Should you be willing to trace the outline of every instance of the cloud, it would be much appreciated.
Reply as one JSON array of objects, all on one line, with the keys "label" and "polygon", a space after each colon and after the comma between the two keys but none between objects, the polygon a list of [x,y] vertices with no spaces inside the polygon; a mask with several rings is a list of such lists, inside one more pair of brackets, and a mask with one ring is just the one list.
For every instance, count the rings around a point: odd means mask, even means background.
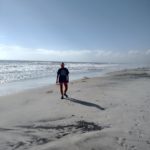
[{"label": "cloud", "polygon": [[137,50],[131,50],[127,53],[130,55],[134,55],[139,54],[139,51]]},{"label": "cloud", "polygon": [[125,52],[120,52],[104,50],[87,50],[89,49],[81,50],[57,50],[43,49],[41,48],[37,49],[29,48],[25,48],[20,46],[10,45],[6,45],[0,44],[0,59],[3,60],[36,60],[55,61],[76,61],[100,62],[108,62],[119,63],[117,62],[124,63],[150,63],[150,49],[145,51],[132,50]]},{"label": "cloud", "polygon": [[149,48],[146,52],[146,55],[150,55],[150,50]]}]

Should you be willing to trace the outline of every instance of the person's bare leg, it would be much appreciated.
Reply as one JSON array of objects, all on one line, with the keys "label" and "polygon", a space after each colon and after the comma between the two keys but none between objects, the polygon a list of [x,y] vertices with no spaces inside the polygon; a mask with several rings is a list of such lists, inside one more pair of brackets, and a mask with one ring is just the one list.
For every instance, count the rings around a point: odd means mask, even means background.
[{"label": "person's bare leg", "polygon": [[65,89],[64,94],[67,98],[68,96],[66,93],[68,89],[68,84],[66,83],[64,83]]},{"label": "person's bare leg", "polygon": [[61,97],[63,100],[63,85],[64,84],[60,83],[60,92],[62,97]]}]

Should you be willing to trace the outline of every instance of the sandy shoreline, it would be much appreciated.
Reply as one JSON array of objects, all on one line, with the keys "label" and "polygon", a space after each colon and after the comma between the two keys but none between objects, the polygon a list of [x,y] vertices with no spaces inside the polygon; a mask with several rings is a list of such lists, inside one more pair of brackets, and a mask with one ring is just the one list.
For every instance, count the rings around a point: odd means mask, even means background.
[{"label": "sandy shoreline", "polygon": [[125,70],[112,73],[104,77],[86,78],[69,83],[69,89],[68,94],[71,98],[63,100],[60,99],[59,88],[57,85],[50,86],[23,92],[6,96],[0,96],[0,150],[22,150],[26,149],[33,150],[55,150],[59,149],[70,150],[77,150],[81,149],[92,150],[150,150],[150,133],[149,129],[150,123],[150,69],[142,68],[140,69]]}]

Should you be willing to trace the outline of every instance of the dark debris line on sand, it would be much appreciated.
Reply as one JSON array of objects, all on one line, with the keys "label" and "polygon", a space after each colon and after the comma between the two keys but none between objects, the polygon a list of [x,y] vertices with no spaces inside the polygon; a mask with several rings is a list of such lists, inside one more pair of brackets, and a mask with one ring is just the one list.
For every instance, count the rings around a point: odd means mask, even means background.
[{"label": "dark debris line on sand", "polygon": [[32,125],[22,126],[17,126],[21,128],[31,129],[35,129],[39,130],[37,129],[41,130],[39,129],[48,130],[63,130],[67,129],[72,130],[73,128],[78,129],[82,130],[81,131],[87,132],[101,130],[105,127],[103,127],[98,125],[93,122],[87,122],[83,120],[79,121],[77,121],[76,124],[62,125],[55,126],[45,125],[47,126],[42,125],[36,126]]},{"label": "dark debris line on sand", "polygon": [[137,79],[140,78],[150,78],[150,74],[146,73],[126,73],[122,74],[119,74],[115,75],[116,77],[129,78]]},{"label": "dark debris line on sand", "polygon": [[[10,141],[7,143],[7,146],[11,147],[12,150],[27,149],[37,145],[43,145],[48,143],[62,138],[70,134],[83,134],[87,132],[98,131],[99,131],[105,128],[109,128],[111,126],[101,126],[93,122],[89,122],[82,120],[73,123],[65,125],[52,125],[48,124],[42,125],[36,125],[32,124],[32,125],[21,126],[17,126],[17,130],[21,130],[20,131],[22,132],[17,134],[20,134],[22,137],[22,135],[26,137],[24,141],[18,141],[14,142]],[[46,136],[48,132],[49,134],[49,136],[44,137]],[[24,129],[22,130],[19,129]]]}]

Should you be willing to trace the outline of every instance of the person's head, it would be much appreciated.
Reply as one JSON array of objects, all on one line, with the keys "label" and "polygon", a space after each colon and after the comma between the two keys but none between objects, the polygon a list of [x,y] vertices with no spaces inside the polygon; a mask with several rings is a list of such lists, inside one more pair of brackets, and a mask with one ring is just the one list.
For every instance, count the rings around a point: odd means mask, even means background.
[{"label": "person's head", "polygon": [[61,68],[64,68],[64,62],[61,63]]}]

